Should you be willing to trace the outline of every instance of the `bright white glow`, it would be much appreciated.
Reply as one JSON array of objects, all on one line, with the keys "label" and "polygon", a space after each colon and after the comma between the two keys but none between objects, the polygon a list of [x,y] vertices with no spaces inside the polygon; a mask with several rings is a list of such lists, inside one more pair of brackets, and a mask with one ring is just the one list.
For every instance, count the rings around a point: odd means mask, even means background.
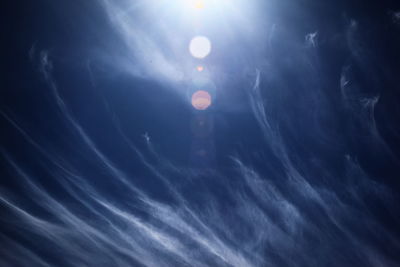
[{"label": "bright white glow", "polygon": [[[198,64],[204,67],[203,71],[193,69],[196,74],[204,73],[208,71],[209,66],[202,62],[193,62],[192,54],[199,59],[215,52],[216,44],[205,41],[204,49],[195,47],[195,42],[188,56],[190,39],[187,39],[190,32],[199,32],[189,37],[193,39],[197,34],[207,36],[214,42],[206,32],[211,32],[216,36],[220,35],[219,44],[224,47],[236,46],[231,41],[241,39],[246,43],[251,43],[254,48],[259,47],[266,42],[267,34],[259,34],[265,27],[265,17],[263,13],[259,15],[258,3],[263,2],[259,0],[122,0],[115,1],[109,0],[99,0],[109,18],[111,25],[115,31],[125,43],[126,51],[121,52],[112,40],[106,42],[111,54],[103,57],[108,63],[115,64],[118,69],[142,78],[152,78],[164,82],[178,82],[184,80],[188,67],[194,68]],[[126,56],[119,56],[122,52]],[[196,51],[206,51],[201,53]]]},{"label": "bright white glow", "polygon": [[189,47],[190,52],[193,57],[201,59],[206,57],[211,51],[211,43],[208,38],[207,38],[203,36],[197,36],[191,40]]}]

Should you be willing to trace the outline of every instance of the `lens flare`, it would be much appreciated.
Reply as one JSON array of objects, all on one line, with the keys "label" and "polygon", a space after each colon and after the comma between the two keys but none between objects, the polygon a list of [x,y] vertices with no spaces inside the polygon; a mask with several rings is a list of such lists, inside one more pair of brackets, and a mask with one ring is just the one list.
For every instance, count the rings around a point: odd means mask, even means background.
[{"label": "lens flare", "polygon": [[199,113],[192,119],[191,124],[191,128],[192,132],[196,137],[200,138],[204,138],[210,135],[213,131],[213,117],[206,113]]},{"label": "lens flare", "polygon": [[196,58],[202,59],[208,56],[211,51],[211,44],[210,40],[206,37],[202,36],[195,36],[191,41],[189,46],[189,50],[192,56]]},{"label": "lens flare", "polygon": [[200,110],[204,110],[208,108],[211,104],[211,97],[209,93],[207,91],[199,90],[192,95],[192,100],[191,98],[192,105],[195,109]]},{"label": "lens flare", "polygon": [[202,72],[204,69],[204,67],[200,65],[201,66],[197,66],[197,68],[196,68],[198,72]]}]

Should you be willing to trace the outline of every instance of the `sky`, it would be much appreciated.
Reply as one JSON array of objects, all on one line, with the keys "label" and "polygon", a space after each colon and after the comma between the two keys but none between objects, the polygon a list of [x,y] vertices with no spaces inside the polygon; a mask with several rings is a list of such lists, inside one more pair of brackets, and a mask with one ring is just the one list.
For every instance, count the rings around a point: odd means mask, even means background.
[{"label": "sky", "polygon": [[151,0],[25,1],[20,0],[2,3],[0,22],[3,37],[0,47],[0,267],[65,266],[163,266],[382,267],[400,266],[400,4],[394,1],[236,0]]}]

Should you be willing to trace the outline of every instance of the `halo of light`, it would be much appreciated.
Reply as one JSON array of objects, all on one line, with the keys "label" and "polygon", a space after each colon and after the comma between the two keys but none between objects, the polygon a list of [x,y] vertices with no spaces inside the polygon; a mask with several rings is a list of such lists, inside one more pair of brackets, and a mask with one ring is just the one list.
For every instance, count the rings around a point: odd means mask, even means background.
[{"label": "halo of light", "polygon": [[211,84],[210,83],[210,79],[209,81],[208,77],[203,77],[199,76],[201,77],[197,77],[192,80],[192,82],[196,89],[207,89],[207,85]]},{"label": "halo of light", "polygon": [[191,102],[193,107],[198,110],[204,110],[208,108],[211,104],[211,95],[206,91],[200,90],[196,92],[192,95],[192,97]]},{"label": "halo of light", "polygon": [[191,120],[191,128],[192,132],[195,136],[200,138],[204,138],[208,136],[212,133],[213,129],[213,117],[206,113],[200,113]]},{"label": "halo of light", "polygon": [[204,69],[205,68],[201,65],[197,66],[196,68],[198,72],[202,72]]},{"label": "halo of light", "polygon": [[209,54],[211,51],[211,44],[210,40],[206,37],[202,36],[196,36],[190,41],[189,50],[192,56],[196,58],[202,59],[209,55]]}]

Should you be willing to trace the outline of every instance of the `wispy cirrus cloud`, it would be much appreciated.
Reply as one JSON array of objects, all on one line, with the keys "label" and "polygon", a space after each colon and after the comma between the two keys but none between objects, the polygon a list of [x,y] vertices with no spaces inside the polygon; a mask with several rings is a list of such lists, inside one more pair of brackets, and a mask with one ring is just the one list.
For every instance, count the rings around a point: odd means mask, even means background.
[{"label": "wispy cirrus cloud", "polygon": [[[371,84],[379,85],[378,73],[368,58],[369,50],[359,44],[364,40],[356,34],[359,25],[353,20],[347,27],[344,35],[352,57],[336,78],[336,94],[338,107],[334,107],[322,80],[321,61],[314,51],[304,48],[304,38],[286,40],[282,37],[291,35],[280,27],[274,25],[269,41],[270,53],[263,54],[260,60],[243,66],[251,74],[243,84],[252,84],[244,89],[251,111],[262,137],[259,144],[265,154],[249,160],[246,154],[230,155],[229,169],[205,170],[182,168],[159,153],[149,134],[144,134],[142,149],[129,137],[115,115],[111,115],[109,127],[115,127],[114,139],[122,140],[128,161],[135,167],[128,168],[109,154],[96,140],[62,94],[54,72],[58,65],[47,50],[38,52],[35,45],[29,53],[32,60],[37,54],[39,70],[49,90],[56,114],[60,115],[57,124],[71,138],[63,141],[79,148],[68,154],[61,149],[31,135],[29,126],[23,126],[14,114],[2,110],[1,114],[25,145],[31,147],[37,157],[31,159],[33,165],[20,160],[10,151],[2,148],[1,154],[8,171],[8,178],[18,184],[19,194],[0,186],[0,205],[7,213],[0,220],[5,233],[1,234],[0,263],[7,266],[170,266],[397,266],[400,239],[379,216],[373,206],[384,207],[385,216],[398,225],[397,213],[398,194],[369,174],[347,148],[347,130],[335,130],[336,108],[344,111],[350,125],[360,125],[355,137],[364,136],[395,158],[376,125],[375,110],[380,100],[379,94],[362,94],[360,82],[352,74],[352,68],[358,66],[371,76]],[[116,3],[104,0],[102,4],[113,27],[126,44],[126,58],[118,60],[117,65],[135,75],[151,79],[178,82],[184,80],[186,59],[179,55],[186,45],[186,39],[172,38],[174,30],[158,21],[151,24],[155,31],[145,28],[146,14],[138,15],[149,5],[162,5],[156,1],[120,1]],[[315,147],[340,154],[333,164],[315,151]],[[306,45],[318,50],[317,32],[306,35]],[[339,173],[332,168],[335,164],[344,169]],[[286,74],[296,81],[295,89]],[[288,47],[279,47],[288,40]]]}]

